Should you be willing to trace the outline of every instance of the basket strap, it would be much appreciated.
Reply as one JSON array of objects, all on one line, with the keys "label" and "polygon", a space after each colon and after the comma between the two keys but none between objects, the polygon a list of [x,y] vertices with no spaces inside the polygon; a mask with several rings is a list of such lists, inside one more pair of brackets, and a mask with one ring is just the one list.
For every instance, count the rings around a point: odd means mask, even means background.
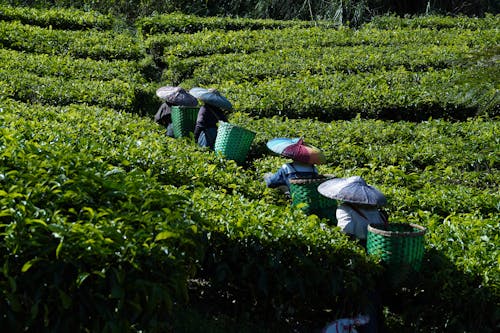
[{"label": "basket strap", "polygon": [[[295,168],[292,164],[293,163],[287,163],[286,166],[285,170],[287,178],[288,177],[294,177],[298,174],[300,174],[301,175],[297,178],[311,178],[316,175],[316,171],[314,166],[311,166],[311,170],[309,171],[303,171],[305,170],[300,171]],[[293,171],[291,172],[287,172],[290,171],[286,169],[290,168]]]},{"label": "basket strap", "polygon": [[217,121],[221,121],[221,119],[213,109],[211,105],[209,105],[205,104],[205,106],[212,114],[217,120]]},{"label": "basket strap", "polygon": [[361,211],[354,205],[351,204],[347,202],[344,202],[344,204],[350,207],[366,220],[368,220],[368,219],[365,214]]},{"label": "basket strap", "polygon": [[295,177],[297,173],[297,171],[294,166],[290,163],[288,164],[287,165],[287,169],[291,167],[292,171],[291,172],[287,172],[289,171],[287,170],[286,175],[287,177],[292,178],[290,177]]},{"label": "basket strap", "polygon": [[[378,211],[384,224],[384,226],[387,226],[389,222],[387,212],[385,211],[381,208],[379,208]],[[356,207],[356,206],[346,202],[344,204],[350,207],[355,211],[361,216],[365,219],[368,220],[368,219],[365,214]]]}]

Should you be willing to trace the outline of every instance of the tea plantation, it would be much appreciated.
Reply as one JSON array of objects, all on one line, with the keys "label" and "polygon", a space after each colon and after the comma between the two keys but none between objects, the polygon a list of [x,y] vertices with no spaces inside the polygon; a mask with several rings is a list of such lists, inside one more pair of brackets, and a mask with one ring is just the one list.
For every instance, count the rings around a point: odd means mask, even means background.
[{"label": "tea plantation", "polygon": [[[383,288],[384,319],[389,332],[492,332],[500,330],[500,80],[500,15],[487,15],[483,18],[431,16],[409,18],[379,17],[356,29],[320,22],[217,18],[178,14],[153,15],[130,22],[111,15],[73,9],[40,9],[0,5],[0,326],[9,332],[199,332],[202,326],[206,332],[317,332],[334,319],[358,315],[368,303],[367,289]],[[342,177],[360,175],[387,195],[391,222],[415,223],[427,228],[423,266],[400,285],[388,285],[383,264],[323,219],[305,213],[273,189],[266,188],[261,175],[277,169],[286,160],[271,153],[264,144],[273,137],[300,137],[325,151],[327,163],[318,167],[321,173]],[[152,118],[161,103],[154,91],[164,85],[216,87],[235,105],[229,121],[257,133],[245,162],[241,165],[196,145],[192,137],[170,138]]]}]

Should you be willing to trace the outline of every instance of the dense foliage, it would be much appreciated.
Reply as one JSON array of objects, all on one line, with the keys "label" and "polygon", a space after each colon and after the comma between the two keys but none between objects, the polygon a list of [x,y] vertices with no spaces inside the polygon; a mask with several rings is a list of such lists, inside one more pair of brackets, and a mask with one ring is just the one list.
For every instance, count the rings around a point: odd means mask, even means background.
[{"label": "dense foliage", "polygon": [[392,22],[403,26],[388,30],[382,19],[357,29],[343,27],[336,29],[327,26],[253,30],[245,29],[227,31],[215,30],[162,33],[160,29],[152,29],[159,32],[150,34],[145,31],[145,45],[159,68],[164,68],[161,79],[164,84],[182,85],[187,87],[216,85],[232,99],[237,109],[258,117],[267,117],[278,114],[293,118],[316,118],[327,121],[352,118],[360,113],[364,118],[422,120],[432,117],[464,120],[469,116],[483,115],[498,116],[500,112],[500,96],[497,83],[500,74],[496,58],[499,47],[498,23],[499,15],[486,18],[479,29],[475,19],[470,19],[469,28],[463,29],[464,19],[457,20],[455,26],[443,18],[444,26],[432,28],[440,20],[434,16],[418,20],[418,25],[404,25],[396,17]]},{"label": "dense foliage", "polygon": [[[346,310],[356,305],[344,297],[333,303],[332,299],[344,294],[363,298],[361,285],[368,285],[377,271],[364,255],[335,230],[323,229],[317,218],[308,219],[302,213],[272,204],[273,194],[240,168],[203,151],[199,151],[189,142],[171,144],[153,123],[109,110],[75,106],[52,108],[36,105],[33,111],[29,105],[2,100],[2,198],[4,285],[3,321],[14,329],[22,323],[29,329],[45,326],[62,329],[79,328],[121,330],[129,324],[153,330],[151,319],[158,323],[160,330],[168,321],[168,313],[174,302],[186,302],[187,277],[203,276],[211,281],[217,289],[229,291],[228,282],[236,286],[235,297],[247,311],[251,310],[247,304],[257,303],[262,310],[266,305],[268,314],[277,313],[273,307],[288,307],[302,313],[306,306],[337,306]],[[34,296],[25,300],[18,290]],[[97,297],[101,301],[93,306],[88,303]],[[281,277],[289,279],[290,285],[283,285]],[[276,262],[271,270],[264,262]],[[317,270],[318,277],[314,280],[310,273]],[[178,171],[178,165],[190,166]],[[155,294],[155,302],[146,301]],[[322,290],[316,297],[311,292]],[[60,296],[52,300],[54,291]],[[46,284],[46,291],[37,288]],[[203,273],[196,274],[199,265]],[[29,112],[30,118],[21,117]]]},{"label": "dense foliage", "polygon": [[62,8],[54,9],[45,9],[41,10],[30,7],[20,7],[2,6],[0,13],[0,19],[7,21],[12,21],[17,20],[25,24],[45,27],[50,26],[57,29],[70,30],[98,29],[103,30],[112,29],[115,19],[110,15],[104,15],[95,11],[90,12],[82,10],[78,11],[74,9],[66,9]]},{"label": "dense foliage", "polygon": [[[327,164],[319,166],[320,172],[340,176],[360,175],[386,193],[392,222],[413,222],[427,227],[425,256],[422,270],[403,286],[386,290],[384,302],[386,320],[391,332],[494,332],[499,323],[500,280],[498,236],[500,143],[498,67],[498,15],[479,19],[430,16],[421,18],[382,17],[358,29],[293,21],[205,18],[178,14],[143,18],[125,31],[115,17],[90,11],[54,10],[0,6],[0,268],[0,325],[10,331],[54,332],[81,331],[134,332],[199,331],[179,328],[178,312],[200,308],[216,318],[260,319],[268,331],[309,332],[334,319],[359,313],[367,302],[366,289],[384,284],[384,266],[343,234],[314,215],[308,215],[262,183],[262,174],[277,169],[285,160],[268,152],[265,142],[277,136],[301,136],[326,152]],[[161,102],[153,95],[158,85],[171,84],[216,86],[233,100],[237,111],[229,115],[229,121],[257,132],[246,162],[241,166],[195,145],[191,137],[171,139],[149,118]]]},{"label": "dense foliage", "polygon": [[36,7],[41,6],[46,8],[57,7],[75,7],[83,9],[91,9],[107,13],[117,14],[131,18],[150,15],[154,13],[168,13],[176,11],[204,16],[223,16],[246,17],[257,19],[291,19],[310,20],[327,19],[340,23],[349,23],[359,25],[374,16],[389,13],[395,13],[399,15],[412,14],[428,14],[433,13],[459,15],[482,16],[486,13],[498,13],[500,9],[499,1],[491,0],[471,0],[467,1],[453,0],[336,0],[329,1],[315,0],[289,0],[285,1],[271,0],[208,0],[201,1],[171,0],[162,1],[146,0],[139,1],[127,0],[2,0],[2,2],[14,5]]}]

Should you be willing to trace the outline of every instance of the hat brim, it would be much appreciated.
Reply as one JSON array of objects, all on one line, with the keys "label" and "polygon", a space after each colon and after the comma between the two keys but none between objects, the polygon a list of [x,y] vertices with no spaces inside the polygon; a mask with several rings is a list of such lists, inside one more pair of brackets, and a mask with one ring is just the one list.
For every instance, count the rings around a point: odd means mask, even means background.
[{"label": "hat brim", "polygon": [[198,105],[198,100],[192,95],[182,88],[181,87],[165,86],[157,89],[156,94],[159,98],[170,104],[176,105],[183,106],[193,107]]},{"label": "hat brim", "polygon": [[375,206],[382,206],[387,204],[387,199],[379,190],[374,187],[369,185],[360,177],[354,176],[356,177],[344,178],[337,178],[326,181],[318,186],[318,192],[324,196],[329,198],[351,203]]}]

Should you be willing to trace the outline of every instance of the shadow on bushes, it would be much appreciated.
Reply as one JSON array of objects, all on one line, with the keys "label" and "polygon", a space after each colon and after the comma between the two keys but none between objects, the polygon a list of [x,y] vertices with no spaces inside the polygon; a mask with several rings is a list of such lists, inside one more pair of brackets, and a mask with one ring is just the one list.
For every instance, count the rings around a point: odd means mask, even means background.
[{"label": "shadow on bushes", "polygon": [[422,270],[413,274],[404,285],[397,289],[388,289],[384,296],[384,303],[389,308],[391,313],[399,317],[402,323],[389,332],[470,332],[481,333],[498,332],[500,325],[499,294],[495,295],[495,291],[483,286],[481,277],[462,272],[446,257],[438,251],[431,249],[425,253]]},{"label": "shadow on bushes", "polygon": [[280,328],[287,332],[314,332],[335,319],[359,313],[368,303],[366,292],[381,273],[380,266],[368,260],[366,256],[343,247],[339,247],[334,251],[308,244],[298,239],[289,238],[266,242],[256,238],[228,239],[226,235],[219,233],[212,233],[209,248],[193,287],[190,302],[214,315],[226,314],[233,318],[249,316],[255,321],[260,320],[273,326],[274,331]]},{"label": "shadow on bushes", "polygon": [[380,266],[367,261],[364,256],[342,248],[332,254],[321,248],[308,248],[299,241],[291,239],[265,243],[254,238],[240,239],[228,239],[222,234],[212,234],[209,249],[196,279],[191,282],[190,303],[195,308],[214,317],[245,318],[267,323],[269,331],[280,332],[317,332],[328,323],[336,319],[360,314],[369,302],[366,291],[376,285],[382,286],[382,304],[385,309],[385,325],[388,333],[397,332],[461,332],[488,333],[498,331],[500,323],[499,298],[492,289],[482,286],[481,278],[462,272],[445,256],[433,249],[426,252],[421,272],[413,272],[405,282],[395,286],[383,286],[388,280]]}]

